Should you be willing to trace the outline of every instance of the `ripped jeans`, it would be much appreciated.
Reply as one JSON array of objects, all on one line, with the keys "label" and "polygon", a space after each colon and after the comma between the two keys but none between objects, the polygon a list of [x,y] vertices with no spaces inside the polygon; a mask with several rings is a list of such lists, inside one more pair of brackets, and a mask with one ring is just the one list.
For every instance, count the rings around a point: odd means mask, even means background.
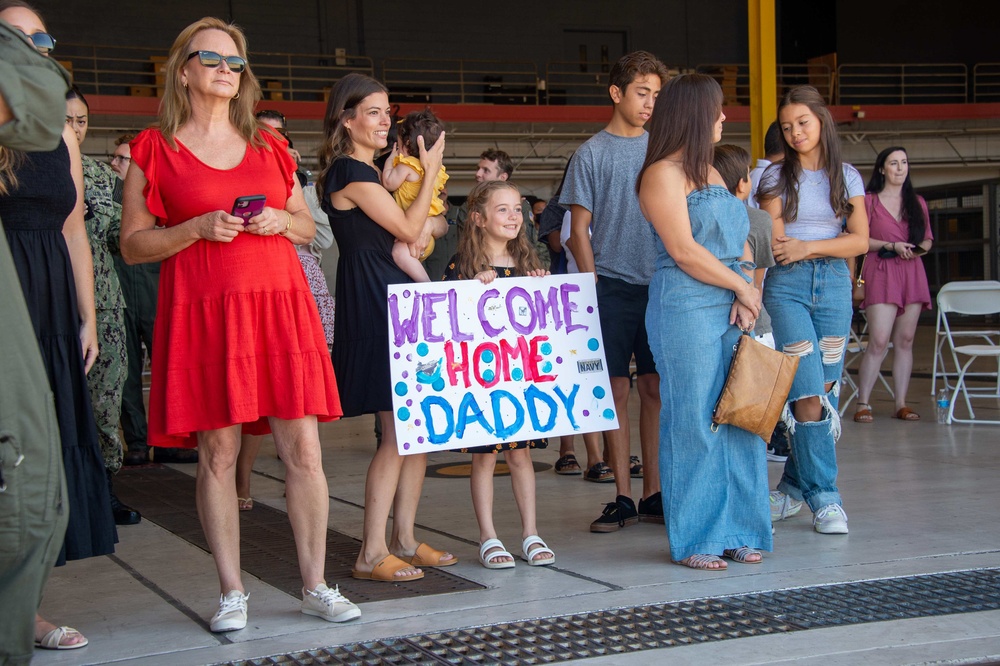
[{"label": "ripped jeans", "polygon": [[[791,449],[778,489],[796,499],[805,500],[814,512],[826,505],[843,503],[836,485],[837,473],[836,442],[840,434],[840,419],[837,408],[844,353],[852,319],[851,282],[846,260],[827,258],[801,261],[769,268],[762,301],[771,317],[776,348],[799,357],[799,365],[791,390],[784,418],[788,426]],[[795,420],[789,405],[798,399],[819,395],[822,405],[821,421],[801,423]],[[828,393],[825,389],[827,382],[834,385]]]}]

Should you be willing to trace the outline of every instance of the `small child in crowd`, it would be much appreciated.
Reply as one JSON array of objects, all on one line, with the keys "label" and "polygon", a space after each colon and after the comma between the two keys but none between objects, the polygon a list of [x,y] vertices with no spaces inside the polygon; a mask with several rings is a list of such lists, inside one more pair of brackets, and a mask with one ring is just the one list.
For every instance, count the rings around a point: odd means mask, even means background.
[{"label": "small child in crowd", "polygon": [[[474,187],[468,198],[469,221],[459,243],[458,252],[449,263],[444,279],[451,280],[474,278],[487,285],[499,277],[543,276],[548,275],[527,237],[521,206],[521,193],[510,181],[483,181]],[[514,558],[498,538],[493,520],[493,479],[498,453],[504,452],[506,463],[510,470],[512,486],[522,525],[522,559],[534,566],[554,564],[555,554],[537,534],[535,478],[530,453],[530,448],[546,448],[547,441],[542,439],[477,447],[461,450],[473,454],[471,484],[473,504],[480,530],[480,561],[487,569],[501,569],[515,567]]]},{"label": "small child in crowd", "polygon": [[[730,192],[746,204],[750,196],[752,187],[750,173],[751,159],[747,150],[735,145],[725,144],[716,146],[714,150],[713,166],[718,171]],[[756,267],[754,274],[754,285],[761,291],[766,270],[775,265],[771,249],[771,216],[760,209],[748,207],[750,230],[748,240]],[[773,349],[774,343],[771,329],[770,318],[762,307],[753,332],[760,341]]]},{"label": "small child in crowd", "polygon": [[[398,140],[388,158],[387,165],[382,174],[382,185],[394,195],[394,200],[406,211],[417,197],[425,174],[419,160],[418,136],[423,136],[425,146],[433,146],[444,130],[443,123],[428,109],[408,113],[400,122],[398,128]],[[397,240],[393,248],[393,260],[415,282],[426,282],[431,281],[421,264],[434,250],[434,241],[432,237],[419,260],[411,256],[409,246]],[[444,205],[440,196],[449,177],[443,165],[435,176],[434,190],[428,218],[444,214]]]}]

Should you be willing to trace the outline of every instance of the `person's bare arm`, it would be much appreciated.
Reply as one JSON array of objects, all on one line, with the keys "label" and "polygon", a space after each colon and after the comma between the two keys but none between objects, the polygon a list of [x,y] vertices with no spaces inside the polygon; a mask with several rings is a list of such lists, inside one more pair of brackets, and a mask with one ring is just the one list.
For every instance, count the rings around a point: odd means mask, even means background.
[{"label": "person's bare arm", "polygon": [[863,194],[848,200],[853,206],[853,211],[847,218],[846,232],[828,240],[804,241],[785,235],[781,200],[777,198],[768,200],[762,207],[772,216],[773,222],[772,248],[776,264],[786,265],[799,260],[829,257],[844,258],[853,257],[867,252],[869,248],[869,228],[867,214],[865,210]]},{"label": "person's bare arm", "polygon": [[596,275],[595,259],[590,234],[590,226],[592,219],[592,213],[584,207],[573,203],[570,207],[571,215],[571,229],[566,244],[569,248],[581,273],[592,272]]},{"label": "person's bare arm", "polygon": [[[686,195],[687,182],[683,169],[670,163],[660,161],[650,166],[643,175],[640,190],[640,206],[645,216],[652,224],[668,253],[683,271],[696,280],[733,291],[738,301],[756,318],[759,314],[759,293],[752,283],[743,279],[694,239],[688,214]],[[749,247],[745,245],[745,255],[749,257]]]},{"label": "person's bare arm", "polygon": [[76,137],[68,125],[62,135],[69,151],[72,176],[76,192],[76,202],[63,227],[63,232],[71,262],[76,291],[78,311],[81,321],[79,335],[82,348],[85,371],[89,372],[99,354],[96,321],[94,273],[92,255],[85,224],[83,203],[84,189],[84,181],[81,157]]},{"label": "person's bare arm", "polygon": [[283,209],[278,209],[266,207],[261,214],[249,219],[245,231],[262,235],[282,235],[294,244],[301,245],[311,243],[316,234],[316,224],[306,203],[300,186],[297,180],[293,183],[292,193],[287,200]]},{"label": "person's bare arm", "polygon": [[148,210],[143,193],[147,180],[141,168],[134,162],[129,169],[124,184],[122,224],[120,244],[123,259],[130,264],[158,262],[169,257],[202,239],[229,243],[244,231],[243,220],[221,210],[209,212],[168,228],[156,229],[156,217]]},{"label": "person's bare arm", "polygon": [[[359,206],[367,216],[391,233],[395,238],[408,243],[418,243],[421,236],[430,236],[438,223],[429,221],[436,218],[427,218],[434,187],[433,178],[423,178],[418,196],[406,211],[402,210],[383,186],[372,182],[351,182],[343,190],[328,194],[335,209],[345,210]],[[421,164],[424,168],[425,173],[437,173],[441,165],[445,141],[443,132],[435,144],[429,149],[424,149],[422,137],[418,137]],[[428,243],[425,237],[424,246]]]},{"label": "person's bare arm", "polygon": [[383,186],[390,192],[394,192],[405,182],[415,182],[419,180],[420,176],[418,172],[408,165],[402,162],[393,166],[393,157],[395,154],[395,150],[386,161],[386,165],[381,178]]}]

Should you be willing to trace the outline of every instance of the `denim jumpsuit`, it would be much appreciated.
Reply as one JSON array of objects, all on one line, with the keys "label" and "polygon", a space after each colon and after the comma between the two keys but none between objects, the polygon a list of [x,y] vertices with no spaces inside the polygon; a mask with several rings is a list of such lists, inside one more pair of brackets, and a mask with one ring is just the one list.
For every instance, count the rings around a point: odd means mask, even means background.
[{"label": "denim jumpsuit", "polygon": [[[723,387],[740,332],[729,320],[734,292],[696,280],[680,269],[656,238],[659,251],[649,293],[646,322],[650,343],[660,377],[660,470],[664,512],[671,557],[675,562],[694,554],[715,554],[744,546],[770,551],[772,546],[768,499],[768,484],[764,443],[757,435],[725,424],[712,431],[712,413]],[[745,205],[721,186],[712,185],[693,192],[686,199],[694,239],[742,277],[741,258],[750,227]]]}]

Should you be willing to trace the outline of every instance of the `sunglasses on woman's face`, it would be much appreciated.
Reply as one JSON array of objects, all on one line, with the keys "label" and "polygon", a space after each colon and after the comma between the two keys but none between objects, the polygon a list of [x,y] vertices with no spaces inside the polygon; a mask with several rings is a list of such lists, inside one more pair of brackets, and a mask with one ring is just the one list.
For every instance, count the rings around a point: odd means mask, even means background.
[{"label": "sunglasses on woman's face", "polygon": [[30,35],[23,33],[36,50],[43,54],[47,54],[54,50],[57,41],[50,35],[44,32],[37,32]]},{"label": "sunglasses on woman's face", "polygon": [[224,57],[214,51],[201,50],[190,53],[187,60],[191,60],[197,56],[201,65],[208,68],[218,68],[224,60],[229,68],[233,73],[242,73],[245,69],[247,63],[244,58],[237,56],[232,56]]}]

